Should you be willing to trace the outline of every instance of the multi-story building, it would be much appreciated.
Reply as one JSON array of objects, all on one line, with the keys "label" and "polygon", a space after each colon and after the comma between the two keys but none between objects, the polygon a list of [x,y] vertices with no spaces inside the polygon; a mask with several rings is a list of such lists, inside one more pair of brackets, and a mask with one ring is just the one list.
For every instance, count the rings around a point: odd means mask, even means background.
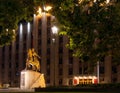
[{"label": "multi-story building", "polygon": [[[19,86],[20,82],[20,73],[25,67],[26,60],[27,54],[27,50],[30,48],[34,48],[40,57],[40,72],[44,74],[47,86],[48,85],[53,86],[72,85],[73,81],[73,77],[75,76],[90,75],[96,75],[97,77],[97,66],[94,67],[92,71],[87,71],[90,70],[91,66],[89,63],[82,63],[79,58],[75,57],[72,56],[72,51],[65,47],[69,40],[67,36],[58,35],[54,36],[51,31],[52,26],[51,22],[54,18],[54,17],[50,15],[46,15],[45,13],[41,16],[37,15],[39,16],[34,15],[34,21],[30,23],[24,22],[20,23],[19,26],[16,37],[16,40],[11,43],[11,45],[5,46],[0,48],[0,83],[3,84],[9,83],[12,86]],[[103,61],[99,66],[100,78],[100,82],[120,82],[120,66],[115,66],[111,64],[113,63],[109,63],[109,58],[106,57]],[[55,41],[53,43],[53,39],[54,37]]]},{"label": "multi-story building", "polygon": [[25,67],[27,48],[28,49],[32,47],[32,24],[28,23],[24,23],[26,22],[22,23],[22,25],[20,22],[19,26],[16,36],[16,40],[11,43],[10,45],[6,46],[0,48],[0,83],[4,84],[8,83],[12,86],[18,86],[20,79],[20,71],[24,69]]}]

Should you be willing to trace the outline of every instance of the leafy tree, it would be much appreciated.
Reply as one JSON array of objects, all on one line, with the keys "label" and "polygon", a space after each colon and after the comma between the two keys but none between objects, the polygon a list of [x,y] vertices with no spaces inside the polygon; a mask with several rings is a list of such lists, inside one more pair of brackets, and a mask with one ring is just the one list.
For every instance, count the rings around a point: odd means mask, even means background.
[{"label": "leafy tree", "polygon": [[0,45],[2,46],[7,44],[11,44],[9,43],[12,42],[15,38],[15,31],[16,31],[18,27],[18,23],[22,20],[31,20],[34,10],[33,5],[34,7],[34,3],[33,0],[0,0]]},{"label": "leafy tree", "polygon": [[112,54],[113,59],[115,60],[119,59],[119,55],[120,51],[119,49],[120,45],[120,39],[119,41],[120,35],[120,2],[118,1],[114,3],[113,0],[110,1],[112,2],[107,2],[110,0],[0,0],[0,45],[4,45],[10,43],[13,39],[14,41],[15,34],[14,30],[18,29],[17,28],[18,23],[22,20],[27,20],[31,19],[34,12],[35,6],[43,5],[47,4],[51,4],[53,8],[51,12],[54,16],[55,15],[61,25],[60,24],[61,30],[61,34],[66,34],[70,39],[70,41],[67,46],[71,49],[74,50],[74,56],[77,56],[84,60],[85,59],[90,60],[95,62],[100,59],[104,56],[108,55],[108,51],[112,51],[111,56]]},{"label": "leafy tree", "polygon": [[[113,59],[117,61],[120,57],[119,58],[120,50],[120,39],[119,41],[120,35],[120,2],[115,2],[112,0],[109,3],[109,0],[51,0],[51,5],[52,3],[53,9],[52,14],[56,16],[58,20],[61,25],[61,33],[63,33],[67,35],[70,39],[70,41],[68,45],[67,45],[70,49],[74,50],[74,56],[77,56],[84,60],[87,56],[87,59],[93,62],[97,62],[97,61],[102,59],[102,57],[109,55],[112,55]],[[108,51],[113,51],[109,54]]]}]

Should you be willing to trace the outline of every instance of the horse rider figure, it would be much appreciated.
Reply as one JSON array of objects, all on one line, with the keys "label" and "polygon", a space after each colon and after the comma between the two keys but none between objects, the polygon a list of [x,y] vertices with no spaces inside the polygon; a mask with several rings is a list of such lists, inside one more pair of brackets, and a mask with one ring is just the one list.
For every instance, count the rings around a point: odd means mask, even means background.
[{"label": "horse rider figure", "polygon": [[40,58],[38,54],[37,54],[33,48],[31,49],[28,50],[28,51],[26,63],[26,69],[31,66],[32,66],[32,70],[40,71],[40,64],[38,58]]}]

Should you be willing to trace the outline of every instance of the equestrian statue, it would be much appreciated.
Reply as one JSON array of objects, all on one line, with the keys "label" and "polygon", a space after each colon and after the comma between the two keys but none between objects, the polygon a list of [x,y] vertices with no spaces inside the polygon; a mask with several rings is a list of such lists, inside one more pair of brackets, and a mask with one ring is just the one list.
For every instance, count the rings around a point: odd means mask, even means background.
[{"label": "equestrian statue", "polygon": [[31,69],[35,71],[40,71],[40,64],[39,60],[40,58],[38,54],[37,54],[33,48],[31,49],[29,49],[27,54],[26,65],[26,69]]}]

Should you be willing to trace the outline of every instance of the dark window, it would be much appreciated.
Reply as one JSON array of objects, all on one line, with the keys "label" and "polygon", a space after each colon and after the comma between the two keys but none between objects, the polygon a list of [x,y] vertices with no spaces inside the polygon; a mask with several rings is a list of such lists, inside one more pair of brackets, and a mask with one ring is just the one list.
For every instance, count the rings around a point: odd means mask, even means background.
[{"label": "dark window", "polygon": [[16,76],[19,76],[20,74],[17,70],[15,73]]},{"label": "dark window", "polygon": [[[38,29],[38,35],[41,36],[41,29]],[[39,38],[40,38],[40,37],[39,36]]]},{"label": "dark window", "polygon": [[80,67],[79,70],[79,74],[82,74],[82,67]]},{"label": "dark window", "polygon": [[5,66],[3,62],[2,64],[2,68],[3,70]]},{"label": "dark window", "polygon": [[47,54],[50,54],[50,48],[47,48]]},{"label": "dark window", "polygon": [[8,77],[11,78],[11,71],[9,71]]},{"label": "dark window", "polygon": [[84,74],[87,74],[88,72],[88,67],[84,67]]},{"label": "dark window", "polygon": [[50,37],[51,33],[51,27],[47,27],[47,37]]},{"label": "dark window", "polygon": [[112,73],[117,73],[117,69],[116,66],[112,66]]},{"label": "dark window", "polygon": [[23,48],[25,52],[26,50],[26,43],[24,41]]},{"label": "dark window", "polygon": [[39,19],[38,28],[39,29],[41,29],[42,21],[43,20]]},{"label": "dark window", "polygon": [[27,56],[26,51],[26,49],[23,53],[24,57],[23,55],[23,60],[26,59]]},{"label": "dark window", "polygon": [[51,83],[50,82],[50,78],[47,78],[47,84]]},{"label": "dark window", "polygon": [[38,43],[38,45],[41,45],[41,40],[39,40]]},{"label": "dark window", "polygon": [[51,17],[49,15],[47,18],[47,26],[49,27],[51,24]]},{"label": "dark window", "polygon": [[16,62],[16,68],[20,67],[19,66],[18,62]]},{"label": "dark window", "polygon": [[82,64],[82,61],[80,59],[79,64]]},{"label": "dark window", "polygon": [[11,52],[12,47],[10,44],[9,49]]},{"label": "dark window", "polygon": [[63,80],[61,79],[59,79],[59,85],[62,85]]},{"label": "dark window", "polygon": [[47,75],[50,75],[50,69],[47,69]]},{"label": "dark window", "polygon": [[5,59],[5,52],[2,53],[2,58],[1,58],[4,63]]},{"label": "dark window", "polygon": [[41,53],[41,49],[38,50],[38,54],[40,57]]},{"label": "dark window", "polygon": [[62,75],[63,73],[63,69],[61,68],[59,68],[59,75]]},{"label": "dark window", "polygon": [[50,44],[51,42],[50,38],[47,39],[47,44]]},{"label": "dark window", "polygon": [[[69,50],[69,53],[72,54],[73,52],[73,50]],[[72,55],[71,54],[71,56],[72,56]]]},{"label": "dark window", "polygon": [[9,68],[11,68],[11,62],[9,62]]},{"label": "dark window", "polygon": [[70,57],[69,60],[69,64],[73,64],[73,57]]},{"label": "dark window", "polygon": [[63,48],[61,47],[59,47],[59,53],[63,53]]},{"label": "dark window", "polygon": [[59,57],[59,64],[62,64],[63,62],[63,61],[62,57]]},{"label": "dark window", "polygon": [[5,51],[5,45],[2,49],[3,54]]},{"label": "dark window", "polygon": [[20,49],[19,48],[19,44],[17,42],[16,46],[16,50]]},{"label": "dark window", "polygon": [[71,68],[69,68],[69,75],[72,75],[73,73],[73,69]]},{"label": "dark window", "polygon": [[73,80],[71,78],[69,81],[69,85],[73,85]]},{"label": "dark window", "polygon": [[19,57],[18,56],[18,52],[16,52],[16,59],[17,61]]},{"label": "dark window", "polygon": [[9,55],[9,62],[11,62],[11,55]]},{"label": "dark window", "polygon": [[106,58],[104,56],[99,59],[101,60],[99,61],[104,62],[104,58]]},{"label": "dark window", "polygon": [[50,59],[48,57],[47,59],[47,65],[51,64],[50,63]]},{"label": "dark window", "polygon": [[63,42],[63,38],[62,34],[59,38],[59,43],[62,43]]},{"label": "dark window", "polygon": [[117,81],[117,78],[113,78],[112,81],[114,83],[118,82]]},{"label": "dark window", "polygon": [[23,38],[25,42],[26,40],[26,36],[27,38],[26,34],[22,35],[25,36]]},{"label": "dark window", "polygon": [[99,68],[100,72],[100,74],[104,74],[104,67],[103,66]]},{"label": "dark window", "polygon": [[16,36],[16,41],[19,41],[19,35]]}]

